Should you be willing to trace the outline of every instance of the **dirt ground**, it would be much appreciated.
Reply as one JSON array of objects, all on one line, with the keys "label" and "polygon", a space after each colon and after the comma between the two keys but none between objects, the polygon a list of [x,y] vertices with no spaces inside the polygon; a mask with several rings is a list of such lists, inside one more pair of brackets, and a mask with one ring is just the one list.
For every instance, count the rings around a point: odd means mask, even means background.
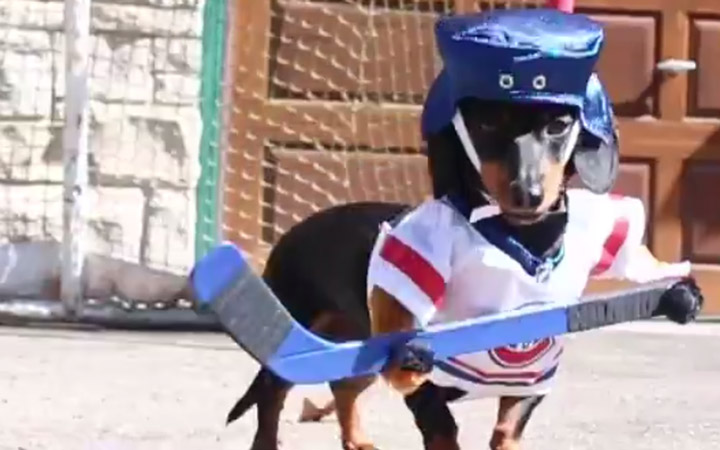
[{"label": "dirt ground", "polygon": [[[248,450],[254,426],[254,411],[228,428],[224,424],[225,414],[253,377],[257,366],[223,334],[143,333],[0,328],[0,449],[47,450]],[[578,335],[569,342],[556,390],[537,411],[527,430],[526,450],[671,450],[678,449],[707,450],[720,449],[720,324],[698,324],[682,327],[666,323],[642,323]],[[419,436],[399,398],[380,384],[363,398],[366,427],[381,450],[421,450]],[[316,424],[295,423],[304,395],[322,401],[330,395],[324,385],[296,388],[289,399],[281,428],[286,450],[339,450],[335,418]],[[463,449],[486,449],[495,406],[493,400],[454,405],[460,426]]]}]

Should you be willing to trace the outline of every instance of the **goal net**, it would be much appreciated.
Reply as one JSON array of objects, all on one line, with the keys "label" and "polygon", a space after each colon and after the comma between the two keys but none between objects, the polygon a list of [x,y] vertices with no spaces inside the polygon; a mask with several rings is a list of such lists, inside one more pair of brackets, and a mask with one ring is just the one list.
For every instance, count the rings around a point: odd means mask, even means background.
[{"label": "goal net", "polygon": [[[0,320],[15,315],[42,319],[66,317],[68,310],[60,306],[61,295],[65,306],[78,302],[116,307],[118,301],[140,303],[176,299],[195,260],[198,185],[202,164],[199,154],[203,127],[200,108],[205,0],[0,0],[0,229]],[[62,231],[71,203],[85,206],[72,220],[82,224],[77,235]],[[66,117],[70,103],[75,111],[87,107],[87,139],[79,139],[77,117]],[[87,153],[87,170],[77,163],[81,176],[75,177],[68,161],[79,161]],[[72,55],[79,69],[72,71],[67,64],[68,52]],[[87,84],[89,93],[87,100],[80,89],[67,88]],[[68,284],[80,285],[66,296]],[[191,310],[183,316],[195,321]],[[87,186],[74,180],[87,178]],[[73,258],[67,258],[67,248],[72,250]]]},{"label": "goal net", "polygon": [[429,194],[430,188],[420,135],[419,118],[422,102],[441,65],[434,43],[434,24],[439,14],[494,8],[538,7],[540,1],[492,2],[437,0],[281,0],[266,2],[236,0],[229,3],[223,98],[220,106],[222,118],[221,224],[223,237],[243,245],[260,267],[273,243],[294,224],[310,214],[333,205],[362,200],[395,201],[417,203]]},{"label": "goal net", "polygon": [[[432,32],[437,15],[493,8],[538,7],[538,1],[491,2],[457,0],[0,0],[0,269],[0,317],[9,298],[59,298],[60,277],[73,261],[59,260],[59,247],[73,240],[88,254],[103,258],[85,266],[82,279],[85,298],[138,298],[173,297],[191,266],[221,238],[236,242],[248,253],[259,270],[272,246],[291,226],[316,211],[347,202],[365,200],[420,202],[430,191],[419,128],[421,104],[440,66]],[[71,174],[65,161],[68,154],[66,106],[72,100],[67,91],[67,26],[75,16],[64,9],[70,4],[90,6],[89,35],[86,39],[88,80],[88,186],[79,193],[62,189]],[[82,236],[63,235],[63,209],[80,193],[85,204]]]}]

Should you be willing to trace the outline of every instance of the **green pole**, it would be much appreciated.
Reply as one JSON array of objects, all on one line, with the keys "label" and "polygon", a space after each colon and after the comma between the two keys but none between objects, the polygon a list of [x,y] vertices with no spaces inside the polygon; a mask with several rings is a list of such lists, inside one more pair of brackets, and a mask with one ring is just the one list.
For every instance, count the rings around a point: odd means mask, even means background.
[{"label": "green pole", "polygon": [[195,260],[202,258],[218,239],[218,226],[219,214],[218,195],[221,158],[219,144],[220,140],[222,92],[223,75],[224,71],[227,18],[226,0],[207,0],[204,6],[203,17],[201,77],[200,98],[200,108],[202,123],[202,130],[199,154],[201,171],[196,194]]}]

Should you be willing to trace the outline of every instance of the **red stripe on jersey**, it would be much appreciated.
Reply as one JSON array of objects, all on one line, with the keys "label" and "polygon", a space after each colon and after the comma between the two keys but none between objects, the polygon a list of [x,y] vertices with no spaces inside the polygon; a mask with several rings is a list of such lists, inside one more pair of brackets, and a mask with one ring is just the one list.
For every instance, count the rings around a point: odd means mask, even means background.
[{"label": "red stripe on jersey", "polygon": [[[547,370],[535,371],[512,372],[508,371],[492,372],[485,371],[471,364],[456,357],[449,357],[448,359],[450,362],[471,372],[475,375],[487,381],[494,379],[502,378],[512,380],[534,380],[540,377],[547,372]],[[561,347],[552,359],[553,362],[557,362],[564,351]]]},{"label": "red stripe on jersey", "polygon": [[434,305],[439,306],[442,302],[445,289],[445,281],[439,272],[421,255],[413,249],[393,236],[388,236],[382,248],[380,255],[386,261],[394,266],[403,273],[429,297]]},{"label": "red stripe on jersey", "polygon": [[514,368],[527,367],[539,359],[552,348],[555,344],[554,338],[547,338],[533,343],[531,348],[524,350],[513,347],[501,347],[488,351],[488,355],[498,365],[502,367],[516,367]]},{"label": "red stripe on jersey", "polygon": [[612,265],[619,251],[627,238],[630,224],[627,218],[623,217],[618,217],[615,221],[612,231],[604,243],[602,255],[599,261],[591,271],[591,275],[598,275],[608,270]]}]

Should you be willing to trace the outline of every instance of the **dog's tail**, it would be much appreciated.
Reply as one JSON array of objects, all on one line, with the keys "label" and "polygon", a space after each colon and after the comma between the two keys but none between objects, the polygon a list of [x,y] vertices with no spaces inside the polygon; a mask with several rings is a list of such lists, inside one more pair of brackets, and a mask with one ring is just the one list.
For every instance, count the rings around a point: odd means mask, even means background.
[{"label": "dog's tail", "polygon": [[264,370],[261,369],[257,374],[247,390],[243,395],[236,403],[229,412],[226,419],[226,425],[228,425],[242,416],[251,408],[259,402],[259,395],[261,390],[264,376]]}]

